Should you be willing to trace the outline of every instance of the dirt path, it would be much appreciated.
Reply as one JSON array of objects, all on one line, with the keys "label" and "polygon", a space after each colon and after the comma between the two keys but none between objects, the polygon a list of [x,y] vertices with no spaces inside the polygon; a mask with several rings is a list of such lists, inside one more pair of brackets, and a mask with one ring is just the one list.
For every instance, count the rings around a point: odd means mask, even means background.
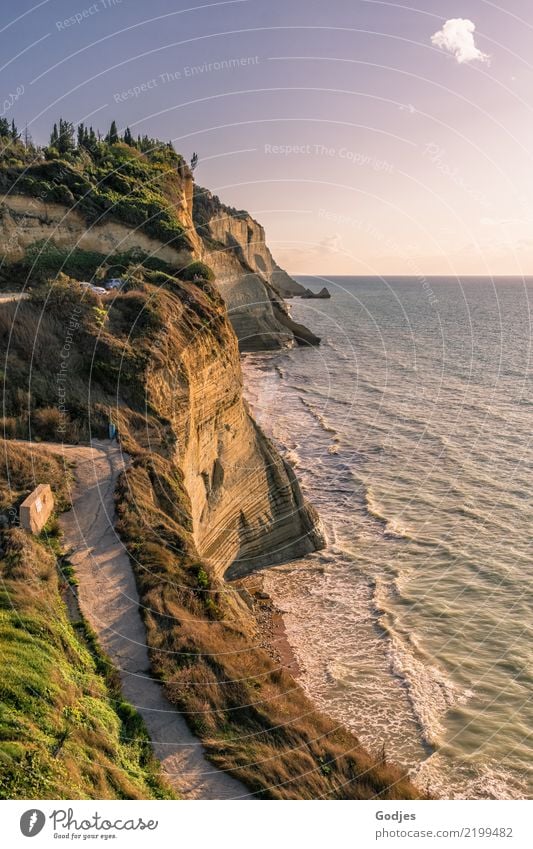
[{"label": "dirt path", "polygon": [[92,447],[46,444],[47,448],[64,456],[67,463],[75,463],[76,484],[72,493],[73,508],[61,517],[65,542],[79,582],[79,599],[81,610],[98,636],[101,644],[120,672],[123,694],[139,711],[147,726],[156,756],[161,762],[168,779],[183,799],[234,799],[250,796],[250,791],[242,784],[207,761],[200,741],[190,731],[185,721],[168,702],[159,683],[150,677],[150,666],[144,626],[139,611],[139,599],[129,558],[114,528],[114,495],[116,479],[129,460],[117,445],[106,441],[94,441]]}]

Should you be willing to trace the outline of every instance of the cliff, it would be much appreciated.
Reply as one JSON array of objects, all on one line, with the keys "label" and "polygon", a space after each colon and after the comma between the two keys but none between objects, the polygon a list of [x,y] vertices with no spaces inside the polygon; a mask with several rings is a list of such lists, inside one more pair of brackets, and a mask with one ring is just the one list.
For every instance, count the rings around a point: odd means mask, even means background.
[{"label": "cliff", "polygon": [[[24,190],[6,195],[0,233],[5,249],[4,280],[30,284],[29,298],[0,308],[0,338],[5,376],[3,434],[14,437],[72,443],[106,436],[110,416],[133,463],[122,476],[116,493],[117,529],[129,553],[140,595],[153,673],[165,683],[167,697],[185,717],[215,763],[245,782],[261,798],[415,798],[419,795],[399,769],[369,755],[352,735],[315,709],[286,669],[279,667],[260,646],[255,617],[224,577],[234,578],[254,568],[305,554],[324,544],[316,513],[305,501],[293,473],[254,423],[243,401],[238,347],[248,345],[248,335],[272,345],[295,344],[289,320],[274,285],[262,234],[247,217],[225,222],[237,242],[224,251],[211,235],[192,228],[191,181],[179,162],[167,172],[165,162],[154,165],[120,145],[101,145],[97,161],[62,163],[57,185],[44,178],[50,169],[30,174],[18,167],[0,176],[11,188],[25,176]],[[120,266],[124,288],[101,298],[75,282],[106,274]],[[229,321],[227,304],[199,261],[209,258],[226,284],[229,303],[236,292],[239,341]],[[244,326],[244,283],[249,276],[264,297],[261,307]],[[195,261],[198,273],[184,280]],[[142,177],[153,182],[149,192]]]},{"label": "cliff", "polygon": [[205,260],[215,271],[218,285],[227,305],[230,318],[238,336],[241,350],[273,349],[294,345],[317,345],[320,340],[305,327],[294,322],[282,298],[304,293],[304,289],[276,264],[266,243],[264,228],[246,212],[231,208],[221,203],[218,197],[203,188],[195,187],[194,196],[193,217],[197,231],[203,240]]},{"label": "cliff", "polygon": [[[201,738],[213,763],[233,773],[261,798],[414,798],[418,794],[399,769],[372,759],[353,736],[316,710],[292,678],[259,647],[255,618],[239,595],[220,578],[306,552],[322,543],[315,513],[304,501],[293,475],[252,421],[243,402],[237,342],[220,295],[213,285],[183,282],[163,272],[134,266],[128,273],[128,291],[101,298],[79,289],[73,280],[60,277],[49,286],[35,287],[28,300],[3,305],[0,311],[0,345],[6,353],[5,434],[67,442],[105,436],[110,411],[133,465],[121,477],[117,495],[118,531],[131,557],[143,610],[153,672],[165,684],[167,696]],[[67,342],[69,347],[62,379],[63,404],[58,406],[57,370]]]},{"label": "cliff", "polygon": [[[212,267],[242,350],[266,350],[295,345],[315,345],[320,341],[310,330],[292,320],[282,295],[303,293],[303,289],[276,265],[266,244],[263,228],[247,214],[231,210],[206,191],[194,188],[191,171],[178,155],[166,149],[163,160],[150,161],[136,150],[125,145],[108,146],[105,159],[96,165],[85,153],[76,162],[53,160],[0,169],[0,188],[4,193],[0,210],[0,233],[5,265],[22,264],[29,252],[33,258],[43,249],[64,249],[66,266],[59,266],[68,272],[79,271],[69,267],[69,251],[80,250],[99,254],[103,265],[118,254],[140,251],[152,258],[163,261],[178,274],[200,259]],[[98,267],[98,262],[86,270],[85,278],[92,276]],[[34,262],[25,265],[34,272]]]},{"label": "cliff", "polygon": [[[159,307],[164,312],[155,346],[166,354],[162,363],[158,356],[147,370],[144,390],[148,404],[168,425],[165,439],[176,447],[172,458],[180,468],[189,501],[194,542],[198,553],[213,566],[216,575],[222,577],[228,568],[232,577],[256,567],[275,563],[310,552],[324,545],[315,511],[304,500],[291,468],[284,462],[251,418],[242,397],[242,378],[236,338],[226,318],[225,308],[215,287],[204,283],[200,292],[196,286],[169,281],[158,295]],[[172,367],[179,362],[179,372]]]}]

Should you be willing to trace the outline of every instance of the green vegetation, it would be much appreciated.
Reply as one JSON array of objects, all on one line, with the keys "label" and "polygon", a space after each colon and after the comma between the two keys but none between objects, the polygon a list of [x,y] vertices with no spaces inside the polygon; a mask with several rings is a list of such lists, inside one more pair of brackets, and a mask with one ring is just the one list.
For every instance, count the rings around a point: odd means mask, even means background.
[{"label": "green vegetation", "polygon": [[[111,408],[123,447],[134,462],[120,478],[116,496],[119,533],[129,552],[142,602],[153,671],[164,682],[168,697],[201,738],[212,761],[241,779],[261,798],[416,798],[420,795],[402,770],[365,751],[351,733],[317,711],[291,676],[258,647],[252,615],[199,558],[194,545],[190,503],[177,459],[186,443],[194,368],[232,368],[238,351],[220,294],[210,283],[210,268],[194,263],[178,275],[166,265],[150,266],[147,257],[126,264],[127,290],[100,299],[63,274],[51,284],[45,279],[60,270],[91,278],[108,272],[99,254],[38,246],[23,268],[35,285],[30,298],[0,309],[0,345],[4,351],[4,434],[75,442],[105,435]],[[13,782],[31,740],[37,741],[39,770],[46,778],[67,755],[80,765],[71,778],[80,793],[148,794],[149,783],[139,747],[128,750],[119,707],[114,709],[112,688],[86,627],[72,634],[54,580],[55,568],[40,561],[36,551],[17,553],[18,532],[7,533],[8,564],[21,563],[38,577],[39,592],[49,594],[16,599],[19,612],[45,634],[33,655],[40,665],[30,682],[48,695],[43,700],[20,697],[19,724],[8,737],[11,748],[22,738],[24,751],[11,750]],[[186,235],[174,229],[173,210],[181,198],[180,169],[187,168],[170,147],[127,135],[115,142],[116,126],[103,142],[89,129],[79,127],[76,145],[72,126],[60,123],[40,161],[23,161],[27,148],[12,140],[0,171],[0,182],[15,192],[27,177],[50,188],[24,183],[26,193],[67,192],[91,222],[103,212],[147,229],[153,226],[180,242]],[[98,736],[97,723],[85,703],[88,693],[97,693],[99,713],[110,737]],[[194,204],[199,222],[221,202],[208,195]],[[65,399],[63,411],[58,406],[58,367],[65,361],[61,384]],[[26,650],[24,630],[19,641],[10,630],[14,652]],[[89,728],[77,718],[80,701],[89,718]],[[114,761],[122,772],[112,781],[109,764]],[[12,659],[14,670],[32,659]],[[114,256],[105,263],[124,268]]]},{"label": "green vegetation", "polygon": [[205,263],[201,261],[194,261],[181,270],[180,275],[181,278],[188,281],[203,280],[210,282],[215,281],[215,275],[212,269]]},{"label": "green vegetation", "polygon": [[[15,527],[1,532],[2,556],[0,560],[0,648],[3,660],[0,692],[0,798],[171,798],[171,793],[161,779],[145,727],[139,715],[121,696],[118,675],[99,648],[95,637],[81,617],[71,622],[63,598],[69,590],[56,565],[57,530],[51,525],[38,541]],[[8,499],[16,502],[45,475],[51,480],[62,504],[66,498],[65,476],[62,462],[53,456],[1,443],[5,462],[0,476],[3,507]]]},{"label": "green vegetation", "polygon": [[92,129],[79,124],[76,145],[74,127],[70,122],[60,119],[59,126],[54,125],[48,147],[42,149],[24,145],[18,136],[14,139],[10,133],[3,139],[0,134],[0,192],[23,194],[48,202],[57,202],[74,208],[84,216],[88,224],[115,219],[179,250],[190,248],[190,241],[175,212],[182,200],[181,178],[190,170],[183,159],[170,144],[145,136],[134,141],[129,129],[121,139],[114,121],[104,141],[100,140]]},{"label": "green vegetation", "polygon": [[121,253],[109,254],[77,248],[70,249],[58,246],[50,239],[32,243],[26,250],[22,259],[15,263],[3,265],[0,269],[0,277],[11,290],[15,287],[23,287],[30,281],[32,286],[51,280],[61,273],[77,280],[99,282],[112,277],[119,277],[127,281],[137,270],[160,271],[170,276],[176,273],[173,267],[164,261],[149,255],[139,249],[133,249]]}]

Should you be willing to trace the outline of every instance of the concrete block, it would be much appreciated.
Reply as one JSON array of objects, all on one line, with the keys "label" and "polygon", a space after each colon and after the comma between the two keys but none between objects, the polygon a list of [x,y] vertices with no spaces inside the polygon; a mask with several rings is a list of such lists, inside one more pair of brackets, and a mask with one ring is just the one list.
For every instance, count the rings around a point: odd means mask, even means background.
[{"label": "concrete block", "polygon": [[20,506],[19,512],[20,524],[22,528],[34,534],[40,533],[54,509],[54,498],[49,484],[39,484],[33,491],[24,501]]}]

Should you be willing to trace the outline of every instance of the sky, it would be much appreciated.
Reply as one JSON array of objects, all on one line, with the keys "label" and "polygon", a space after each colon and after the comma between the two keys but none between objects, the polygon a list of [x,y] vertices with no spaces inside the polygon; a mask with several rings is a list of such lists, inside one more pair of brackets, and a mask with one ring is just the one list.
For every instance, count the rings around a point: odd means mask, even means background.
[{"label": "sky", "polygon": [[46,143],[52,123],[62,116],[74,122],[85,121],[105,131],[113,118],[120,127],[170,140],[188,160],[195,150],[200,158],[195,178],[232,206],[248,209],[266,228],[268,242],[278,262],[293,274],[415,275],[533,275],[533,5],[530,0],[505,0],[505,8],[487,0],[326,0],[231,0],[211,3],[192,0],[38,0],[2,0],[0,26],[1,114],[28,129],[36,143]]}]

